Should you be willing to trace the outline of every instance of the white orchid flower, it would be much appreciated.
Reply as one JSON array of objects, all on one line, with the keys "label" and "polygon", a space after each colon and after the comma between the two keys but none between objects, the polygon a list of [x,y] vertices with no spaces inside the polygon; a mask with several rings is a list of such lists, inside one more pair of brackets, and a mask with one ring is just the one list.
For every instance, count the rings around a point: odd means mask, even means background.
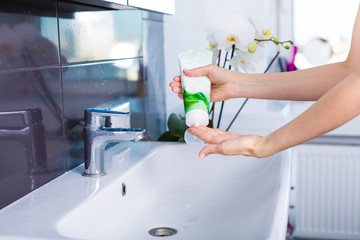
[{"label": "white orchid flower", "polygon": [[236,15],[229,19],[229,22],[225,25],[225,30],[227,34],[226,39],[231,48],[234,43],[236,48],[242,51],[247,51],[249,43],[254,40],[255,32],[255,30],[253,26],[240,15]]},{"label": "white orchid flower", "polygon": [[207,34],[206,39],[208,42],[209,43],[208,48],[215,51],[219,49],[223,49],[225,45],[225,41],[224,39],[226,35],[226,34],[223,29],[222,24],[222,23],[218,21],[214,21],[216,22],[208,23],[206,28]]},{"label": "white orchid flower", "polygon": [[206,37],[206,41],[207,40],[209,44],[208,47],[211,50],[217,50],[218,48],[218,44],[215,39],[214,36],[214,35],[212,32],[210,35],[209,33]]},{"label": "white orchid flower", "polygon": [[[255,35],[255,39],[258,40],[266,40],[271,38],[272,36],[273,38],[273,34],[271,30],[265,23],[257,20],[262,18],[255,18],[257,19],[256,21],[253,17],[252,19],[250,19],[251,24],[252,24],[256,31]],[[259,47],[263,47],[265,46],[265,42],[261,42],[257,44]]]},{"label": "white orchid flower", "polygon": [[219,31],[214,32],[214,39],[217,44],[219,50],[220,49],[225,49],[227,51],[231,49],[232,45],[232,43],[231,43],[227,40],[227,36],[229,35],[226,31],[222,30],[217,30]]},{"label": "white orchid flower", "polygon": [[[258,61],[263,59],[265,50],[264,47],[266,42],[272,42],[277,45],[279,44],[283,44],[283,42],[279,42],[277,38],[273,37],[271,30],[263,22],[251,20],[250,21],[246,20],[239,14],[221,21],[217,20],[207,27],[207,40],[209,44],[209,49],[213,50],[213,63],[214,65],[220,56],[221,60],[220,50],[225,50],[228,54],[224,62],[224,66],[229,59],[231,65],[235,71],[239,71],[250,72],[255,71],[255,65]],[[230,52],[234,54],[230,59],[229,54]],[[260,20],[261,18],[255,18]]]},{"label": "white orchid flower", "polygon": [[231,50],[232,46],[235,45],[235,47],[243,51],[247,51],[249,43],[254,40],[255,30],[251,23],[247,21],[240,15],[236,15],[231,18],[228,18],[221,22],[217,22],[212,24],[212,25],[207,27],[208,34],[207,39],[209,42],[209,48],[215,47],[218,49],[224,49],[227,51]]},{"label": "white orchid flower", "polygon": [[270,39],[272,37],[272,33],[270,29],[266,27],[261,27],[256,30],[255,39],[262,40]]},{"label": "white orchid flower", "polygon": [[213,52],[212,63],[214,65],[218,64],[217,63],[218,58],[219,54],[218,44],[215,40],[213,35],[207,35],[206,39],[208,42],[209,43],[208,48],[210,50]]},{"label": "white orchid flower", "polygon": [[230,61],[231,66],[233,67],[235,71],[240,72],[238,71],[242,71],[246,73],[255,71],[255,67],[254,54],[247,51],[237,51],[233,57]]}]

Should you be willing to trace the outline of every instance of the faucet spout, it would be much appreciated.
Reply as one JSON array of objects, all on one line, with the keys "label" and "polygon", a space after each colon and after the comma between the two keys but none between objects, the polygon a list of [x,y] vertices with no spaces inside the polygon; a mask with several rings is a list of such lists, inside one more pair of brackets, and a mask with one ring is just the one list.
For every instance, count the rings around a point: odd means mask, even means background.
[{"label": "faucet spout", "polygon": [[113,118],[125,118],[129,117],[130,113],[126,113],[103,110],[85,109],[85,135],[84,137],[85,171],[82,176],[91,177],[98,177],[106,174],[104,167],[105,146],[109,143],[115,142],[130,141],[137,142],[144,138],[145,129],[139,128],[131,128],[111,127]]}]

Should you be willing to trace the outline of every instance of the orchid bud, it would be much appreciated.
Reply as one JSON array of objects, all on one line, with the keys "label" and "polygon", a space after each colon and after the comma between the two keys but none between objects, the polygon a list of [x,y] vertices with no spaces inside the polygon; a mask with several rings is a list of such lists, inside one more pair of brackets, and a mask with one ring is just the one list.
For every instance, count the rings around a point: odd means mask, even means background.
[{"label": "orchid bud", "polygon": [[255,52],[257,47],[257,43],[255,41],[251,41],[248,45],[248,52],[253,53]]}]

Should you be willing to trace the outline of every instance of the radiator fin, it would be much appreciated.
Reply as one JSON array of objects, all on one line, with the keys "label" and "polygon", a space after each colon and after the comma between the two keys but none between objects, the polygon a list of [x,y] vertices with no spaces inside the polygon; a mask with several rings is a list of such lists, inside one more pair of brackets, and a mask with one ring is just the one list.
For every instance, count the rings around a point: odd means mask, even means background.
[{"label": "radiator fin", "polygon": [[360,239],[360,146],[302,145],[295,150],[297,165],[295,172],[296,181],[295,194],[295,236],[325,238]]}]

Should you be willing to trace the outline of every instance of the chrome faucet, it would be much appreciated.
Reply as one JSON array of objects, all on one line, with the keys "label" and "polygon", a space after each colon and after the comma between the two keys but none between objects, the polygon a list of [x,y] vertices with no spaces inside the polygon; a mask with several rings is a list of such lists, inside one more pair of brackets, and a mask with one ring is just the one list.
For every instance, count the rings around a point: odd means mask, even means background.
[{"label": "chrome faucet", "polygon": [[98,177],[106,174],[104,167],[104,158],[105,148],[108,143],[127,141],[132,141],[136,142],[144,138],[145,129],[139,128],[128,128],[129,124],[130,112],[121,112],[108,110],[92,109],[85,109],[85,119],[84,153],[85,171],[82,176],[91,177]]}]

